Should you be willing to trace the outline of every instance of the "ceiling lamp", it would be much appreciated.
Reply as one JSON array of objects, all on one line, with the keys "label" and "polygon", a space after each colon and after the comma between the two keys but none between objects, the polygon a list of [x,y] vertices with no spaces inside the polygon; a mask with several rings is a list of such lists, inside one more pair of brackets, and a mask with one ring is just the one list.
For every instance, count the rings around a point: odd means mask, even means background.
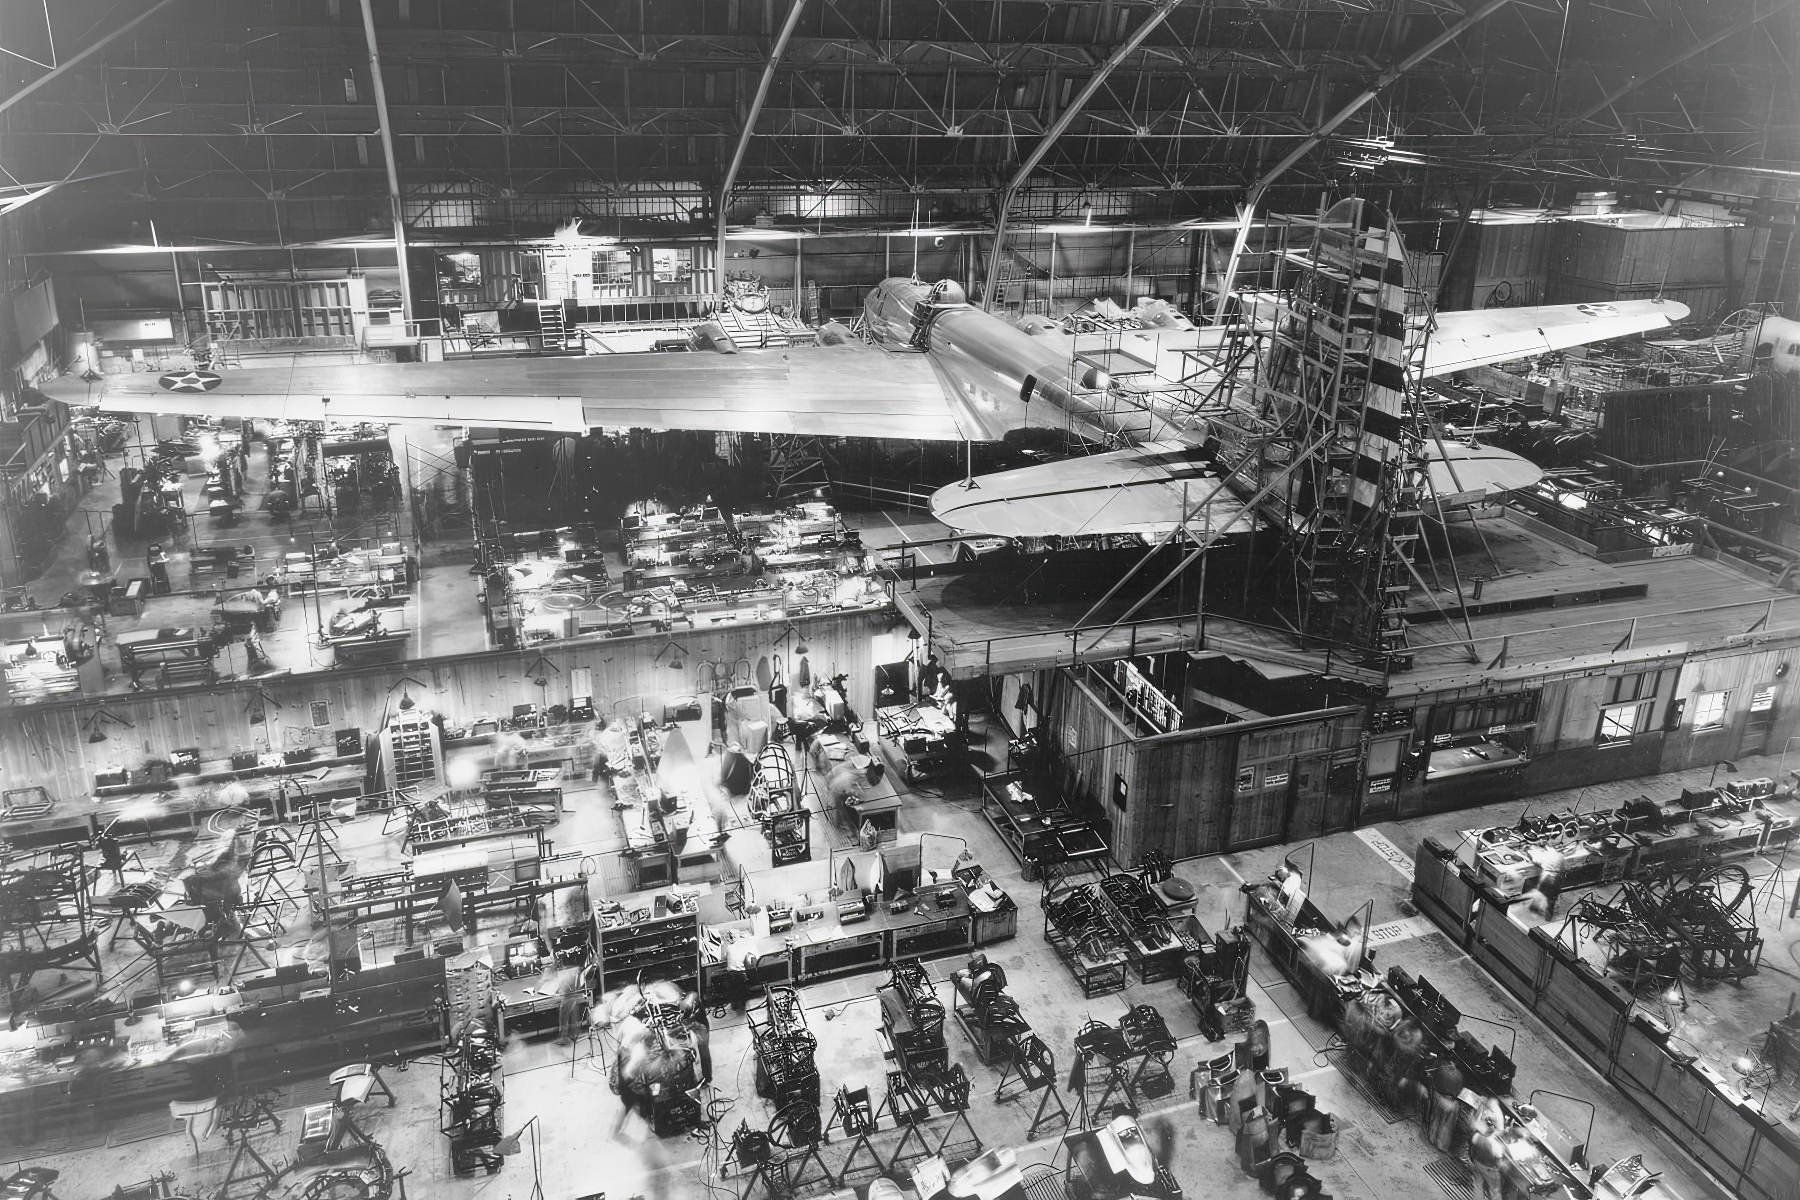
[{"label": "ceiling lamp", "polygon": [[671,637],[658,652],[653,660],[653,664],[661,661],[665,653],[671,657],[667,665],[672,670],[680,671],[685,669],[684,657],[688,652]]}]

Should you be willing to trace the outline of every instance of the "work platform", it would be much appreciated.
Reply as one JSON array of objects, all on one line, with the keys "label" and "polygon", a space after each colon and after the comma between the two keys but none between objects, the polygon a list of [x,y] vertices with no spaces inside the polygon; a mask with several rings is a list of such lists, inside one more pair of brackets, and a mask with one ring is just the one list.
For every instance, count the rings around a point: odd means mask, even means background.
[{"label": "work platform", "polygon": [[[1714,646],[1800,622],[1800,597],[1721,561],[1693,555],[1605,565],[1516,523],[1496,508],[1450,523],[1461,579],[1442,566],[1430,592],[1416,586],[1407,612],[1414,625],[1412,668],[1392,675],[1391,685],[1413,690],[1461,675],[1659,645]],[[1208,582],[1209,609],[1203,618],[1196,611],[1197,566],[1185,593],[1175,586],[1127,623],[1106,627],[1139,592],[1111,602],[1077,637],[1074,628],[1112,581],[1097,578],[1090,588],[1049,599],[1029,598],[1015,574],[957,558],[952,531],[930,520],[896,518],[885,539],[876,513],[863,537],[890,567],[895,604],[914,626],[927,633],[942,663],[956,675],[1000,674],[1182,648],[1209,650],[1329,677],[1379,685],[1384,678],[1350,653],[1302,640],[1271,613],[1254,621],[1219,614],[1240,586],[1236,578]],[[1120,557],[1121,570],[1136,560]]]}]

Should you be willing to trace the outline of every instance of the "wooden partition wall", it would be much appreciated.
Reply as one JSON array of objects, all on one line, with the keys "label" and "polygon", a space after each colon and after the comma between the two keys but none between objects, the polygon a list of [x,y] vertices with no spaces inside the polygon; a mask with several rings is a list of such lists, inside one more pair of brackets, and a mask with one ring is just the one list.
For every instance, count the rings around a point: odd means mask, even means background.
[{"label": "wooden partition wall", "polygon": [[1348,829],[1356,819],[1363,710],[1352,705],[1141,737],[1075,670],[1058,669],[1044,738],[1060,769],[1065,792],[1105,807],[1113,829],[1113,855],[1122,865],[1135,865],[1140,854],[1151,849],[1179,858],[1228,852],[1281,841],[1294,841]]},{"label": "wooden partition wall", "polygon": [[693,694],[719,675],[754,673],[762,660],[792,677],[799,663],[794,644],[804,640],[813,677],[845,673],[851,706],[870,719],[873,696],[872,637],[891,622],[887,612],[822,614],[795,622],[792,634],[784,622],[580,642],[379,666],[228,682],[208,688],[178,688],[0,709],[0,776],[9,788],[39,783],[60,801],[89,795],[96,772],[131,767],[181,748],[198,748],[203,758],[225,757],[235,752],[327,745],[340,729],[375,730],[404,694],[457,725],[485,716],[508,717],[516,704],[567,704],[583,671],[597,710],[659,711],[664,697]]}]

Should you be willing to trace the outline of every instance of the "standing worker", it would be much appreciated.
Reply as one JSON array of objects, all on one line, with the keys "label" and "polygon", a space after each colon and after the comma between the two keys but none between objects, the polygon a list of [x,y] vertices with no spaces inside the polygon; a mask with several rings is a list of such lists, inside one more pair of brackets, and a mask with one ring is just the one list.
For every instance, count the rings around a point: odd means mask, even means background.
[{"label": "standing worker", "polygon": [[94,845],[100,854],[102,870],[113,872],[117,886],[124,887],[123,873],[125,862],[121,842],[104,828],[94,836]]}]

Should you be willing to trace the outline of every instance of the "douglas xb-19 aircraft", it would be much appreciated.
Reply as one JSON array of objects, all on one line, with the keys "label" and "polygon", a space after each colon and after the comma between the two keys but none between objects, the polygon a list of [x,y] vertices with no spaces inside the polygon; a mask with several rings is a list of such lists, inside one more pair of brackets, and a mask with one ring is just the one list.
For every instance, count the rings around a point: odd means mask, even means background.
[{"label": "douglas xb-19 aircraft", "polygon": [[[967,302],[960,285],[890,277],[876,286],[864,301],[865,342],[724,353],[654,353],[362,365],[304,366],[61,378],[41,389],[56,399],[117,412],[181,413],[215,417],[482,425],[529,431],[583,433],[593,428],[634,428],[987,442],[1029,425],[1069,428],[1133,447],[976,478],[974,487],[951,485],[933,499],[939,520],[977,537],[1131,533],[1155,536],[1181,523],[1185,504],[1220,476],[1206,456],[1204,430],[1184,424],[1179,413],[1158,410],[1152,392],[1140,392],[1137,429],[1119,430],[1115,413],[1131,409],[1127,385],[1075,357],[1065,334],[1034,335]],[[1679,302],[1646,301],[1438,313],[1415,370],[1429,377],[1669,326],[1688,315]],[[1507,452],[1450,441],[1432,469],[1438,493],[1473,498],[1532,484],[1540,473],[1529,462]],[[1146,310],[1149,332],[1197,343],[1218,330],[1194,330],[1167,308]],[[1220,528],[1243,519],[1241,506],[1221,489],[1207,514],[1186,513],[1190,527]],[[1127,404],[1105,403],[1117,388]]]}]

